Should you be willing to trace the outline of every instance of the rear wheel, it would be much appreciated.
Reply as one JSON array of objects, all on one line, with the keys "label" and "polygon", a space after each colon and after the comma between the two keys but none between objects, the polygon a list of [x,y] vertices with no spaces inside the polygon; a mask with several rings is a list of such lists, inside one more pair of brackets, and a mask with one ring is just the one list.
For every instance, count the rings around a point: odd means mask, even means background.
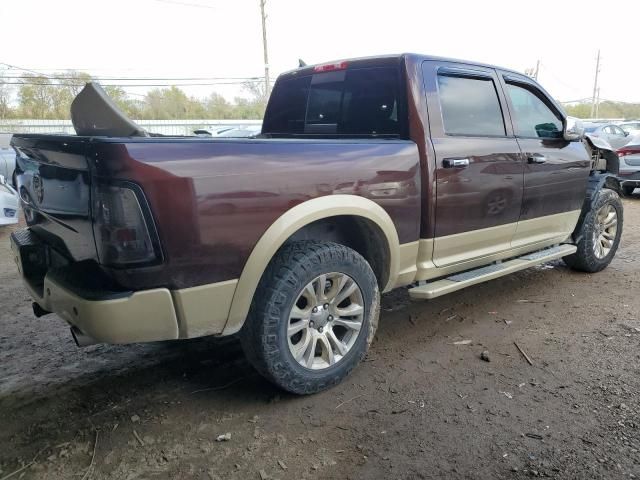
[{"label": "rear wheel", "polygon": [[615,191],[604,188],[598,192],[598,196],[593,207],[585,216],[580,230],[578,234],[579,239],[576,253],[563,258],[566,264],[573,269],[592,273],[600,271],[608,266],[615,255],[619,244],[623,226],[623,207],[619,196]]},{"label": "rear wheel", "polygon": [[355,251],[340,244],[302,241],[286,245],[274,258],[267,269],[256,292],[249,315],[241,333],[242,345],[248,359],[261,374],[281,388],[297,394],[310,394],[326,389],[340,382],[363,358],[373,338],[377,326],[379,311],[379,293],[375,275],[366,260]]},{"label": "rear wheel", "polygon": [[634,185],[623,185],[622,188],[623,192],[625,196],[631,196],[636,188],[636,186]]}]

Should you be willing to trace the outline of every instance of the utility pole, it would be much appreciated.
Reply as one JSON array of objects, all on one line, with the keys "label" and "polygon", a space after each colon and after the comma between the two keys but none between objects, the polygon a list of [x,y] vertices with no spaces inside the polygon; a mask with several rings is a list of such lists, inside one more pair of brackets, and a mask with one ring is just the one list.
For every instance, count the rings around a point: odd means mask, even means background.
[{"label": "utility pole", "polygon": [[598,118],[599,116],[599,112],[600,94],[600,87],[598,87],[597,90],[596,99],[595,114],[595,118]]},{"label": "utility pole", "polygon": [[538,77],[540,62],[540,60],[537,60],[536,67],[534,68],[529,68],[525,69],[524,74],[529,77],[535,79],[537,82]]},{"label": "utility pole", "polygon": [[600,69],[600,51],[598,49],[595,75],[593,93],[592,100],[591,117],[595,119],[596,111],[596,98],[598,87],[598,77]]},{"label": "utility pole", "polygon": [[266,0],[260,0],[261,17],[262,25],[263,47],[264,64],[265,72],[265,96],[268,97],[270,90],[269,65],[268,56],[267,38],[266,27],[266,23],[265,6]]}]

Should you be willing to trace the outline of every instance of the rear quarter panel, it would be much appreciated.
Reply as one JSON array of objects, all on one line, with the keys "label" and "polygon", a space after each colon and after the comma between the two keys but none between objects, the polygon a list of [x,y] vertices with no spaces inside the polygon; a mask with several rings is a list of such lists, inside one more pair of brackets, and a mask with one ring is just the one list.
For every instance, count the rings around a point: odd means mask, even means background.
[{"label": "rear quarter panel", "polygon": [[98,178],[132,180],[142,186],[153,213],[165,257],[163,265],[149,268],[112,272],[123,286],[137,289],[165,285],[171,288],[182,288],[238,278],[250,253],[262,235],[276,219],[295,205],[317,197],[334,194],[351,194],[369,198],[387,211],[395,224],[401,244],[418,240],[420,223],[420,172],[417,146],[414,142],[390,140],[371,141],[285,140],[191,140],[145,139],[126,143],[95,143],[91,157]]}]

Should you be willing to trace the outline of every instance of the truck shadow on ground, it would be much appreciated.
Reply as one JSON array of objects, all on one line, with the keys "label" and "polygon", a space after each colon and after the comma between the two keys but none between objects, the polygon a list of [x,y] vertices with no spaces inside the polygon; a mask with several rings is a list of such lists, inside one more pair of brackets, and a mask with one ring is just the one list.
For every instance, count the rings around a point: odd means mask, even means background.
[{"label": "truck shadow on ground", "polygon": [[[171,397],[191,398],[208,399],[214,404],[218,396],[235,403],[268,402],[276,398],[280,400],[300,398],[281,391],[260,377],[245,360],[237,338],[210,338],[125,346],[100,345],[88,347],[81,351],[86,362],[100,357],[99,367],[83,372],[81,361],[69,377],[59,371],[52,383],[38,384],[23,384],[19,390],[0,393],[0,409],[5,412],[29,408],[32,403],[39,405],[68,396],[71,401],[82,405],[89,415],[118,410],[121,402],[130,403],[135,396],[152,394],[156,401],[164,402]],[[500,311],[507,303],[511,304],[518,291],[526,287],[528,293],[540,289],[560,273],[574,274],[557,262],[550,266],[544,266],[479,285],[427,302],[411,302],[405,289],[395,291],[383,296],[380,326],[368,357],[358,369],[366,376],[367,364],[385,352],[399,350],[403,356],[417,355],[422,351],[428,351],[444,338],[450,343],[460,338],[460,326],[470,321],[474,323],[494,322],[493,311]],[[486,313],[484,307],[471,319],[467,313],[458,313],[489,301],[493,310]]]}]

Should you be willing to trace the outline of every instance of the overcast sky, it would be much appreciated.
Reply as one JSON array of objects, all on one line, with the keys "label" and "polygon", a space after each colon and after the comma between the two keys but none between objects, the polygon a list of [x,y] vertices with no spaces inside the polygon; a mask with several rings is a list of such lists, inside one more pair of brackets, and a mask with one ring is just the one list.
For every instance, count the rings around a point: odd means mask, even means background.
[{"label": "overcast sky", "polygon": [[[591,96],[597,49],[601,50],[601,99],[640,102],[640,0],[619,0],[615,2],[561,1],[448,0],[439,2],[423,0],[366,1],[354,0],[267,0],[269,56],[273,75],[297,66],[298,57],[312,63],[335,59],[408,51],[480,61],[523,71],[541,61],[539,80],[558,100],[567,101]],[[0,0],[0,62],[48,72],[76,68],[96,76],[191,77],[250,77],[264,75],[259,0]],[[202,96],[213,89],[229,97],[239,92],[235,84],[184,88],[191,94]],[[144,93],[145,88],[126,88],[131,92]]]}]

